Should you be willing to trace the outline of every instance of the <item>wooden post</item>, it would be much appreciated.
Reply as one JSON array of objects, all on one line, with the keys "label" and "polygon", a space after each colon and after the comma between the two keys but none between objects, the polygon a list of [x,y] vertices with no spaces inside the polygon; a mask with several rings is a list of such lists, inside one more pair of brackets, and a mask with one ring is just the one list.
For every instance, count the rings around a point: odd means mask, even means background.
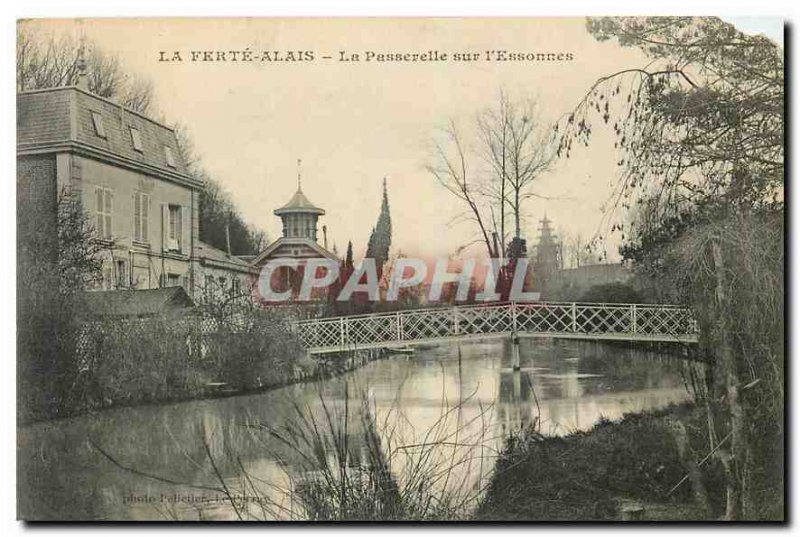
[{"label": "wooden post", "polygon": [[637,311],[636,304],[631,305],[631,315],[632,335],[636,336],[637,330]]},{"label": "wooden post", "polygon": [[402,312],[398,311],[395,316],[395,321],[396,337],[397,341],[402,341],[402,322],[401,313]]},{"label": "wooden post", "polygon": [[512,369],[516,372],[520,371],[520,361],[519,338],[517,332],[513,332],[511,336],[512,348]]},{"label": "wooden post", "polygon": [[517,314],[516,303],[512,301],[511,305],[512,327],[512,334],[516,334],[518,329],[517,324]]},{"label": "wooden post", "polygon": [[572,331],[573,333],[577,333],[577,320],[576,303],[573,302],[571,307],[572,327]]},{"label": "wooden post", "polygon": [[459,327],[458,310],[457,308],[453,308],[453,319],[454,335],[458,335],[459,333]]},{"label": "wooden post", "polygon": [[345,321],[344,317],[340,317],[340,345],[343,349],[344,348],[346,344],[345,337]]}]

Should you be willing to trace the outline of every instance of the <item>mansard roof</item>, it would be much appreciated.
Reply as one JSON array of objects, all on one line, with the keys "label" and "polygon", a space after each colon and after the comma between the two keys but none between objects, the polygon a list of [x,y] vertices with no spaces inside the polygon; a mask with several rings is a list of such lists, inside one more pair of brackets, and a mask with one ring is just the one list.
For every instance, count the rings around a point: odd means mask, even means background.
[{"label": "mansard roof", "polygon": [[[24,91],[17,94],[17,151],[22,154],[55,151],[75,151],[122,166],[134,168],[154,175],[199,187],[200,182],[190,177],[178,147],[177,138],[173,129],[124,106],[75,86],[67,86],[37,90]],[[98,133],[95,116],[100,116],[102,133]]]},{"label": "mansard roof", "polygon": [[314,205],[304,194],[300,188],[299,188],[287,204],[278,209],[274,210],[274,214],[280,216],[292,213],[304,213],[321,215],[326,214],[324,210]]}]

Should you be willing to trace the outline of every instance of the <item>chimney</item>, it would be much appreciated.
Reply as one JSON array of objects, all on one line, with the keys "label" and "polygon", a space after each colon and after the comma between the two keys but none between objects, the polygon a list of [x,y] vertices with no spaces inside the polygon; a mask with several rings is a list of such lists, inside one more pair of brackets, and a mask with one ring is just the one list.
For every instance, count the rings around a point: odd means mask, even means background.
[{"label": "chimney", "polygon": [[329,248],[328,247],[327,236],[327,226],[325,225],[322,226],[323,236],[323,244],[325,249]]},{"label": "chimney", "polygon": [[226,224],[225,230],[226,234],[226,239],[227,253],[228,257],[231,257],[231,245],[229,228],[229,224]]},{"label": "chimney", "polygon": [[89,91],[87,68],[85,57],[85,46],[82,42],[78,52],[78,56],[76,64],[77,70],[77,87],[86,91]]}]

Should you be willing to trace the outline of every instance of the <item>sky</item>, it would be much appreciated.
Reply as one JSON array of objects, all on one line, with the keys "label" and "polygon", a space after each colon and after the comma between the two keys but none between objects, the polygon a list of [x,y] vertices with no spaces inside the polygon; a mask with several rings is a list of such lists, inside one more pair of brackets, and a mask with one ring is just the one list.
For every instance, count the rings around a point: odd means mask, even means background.
[{"label": "sky", "polygon": [[[408,255],[443,256],[475,241],[478,229],[464,217],[464,206],[440,186],[424,168],[430,157],[431,141],[451,119],[467,136],[469,150],[479,146],[470,136],[478,113],[497,104],[501,90],[514,100],[534,100],[544,125],[571,111],[598,76],[647,63],[639,50],[622,48],[611,42],[597,42],[586,32],[584,18],[491,19],[107,19],[37,22],[42,31],[82,36],[109,53],[117,55],[126,70],[153,81],[158,112],[169,122],[185,124],[206,169],[229,191],[245,220],[266,231],[271,240],[279,237],[281,226],[273,210],[287,202],[297,188],[298,158],[304,194],[327,212],[319,222],[327,226],[329,246],[343,255],[348,239],[353,241],[356,257],[362,256],[380,209],[382,180],[387,177],[393,227],[392,248]],[[611,134],[600,131],[589,146],[560,161],[534,184],[535,197],[525,205],[523,234],[533,243],[538,235],[538,222],[546,214],[559,232],[588,239],[607,232],[609,223],[603,217],[618,172]],[[491,50],[572,53],[572,61],[536,62],[461,61],[402,63],[363,61],[364,52],[423,52],[431,50],[451,54]],[[314,51],[314,62],[190,62],[191,51],[245,51]],[[781,37],[774,20],[739,18],[731,21],[750,31]],[[340,52],[361,54],[362,62],[337,62]],[[619,238],[605,240],[606,251],[614,260]],[[162,51],[169,57],[179,50],[183,62],[159,62]],[[471,170],[480,168],[477,160],[469,162]],[[466,252],[481,253],[477,244]]]}]

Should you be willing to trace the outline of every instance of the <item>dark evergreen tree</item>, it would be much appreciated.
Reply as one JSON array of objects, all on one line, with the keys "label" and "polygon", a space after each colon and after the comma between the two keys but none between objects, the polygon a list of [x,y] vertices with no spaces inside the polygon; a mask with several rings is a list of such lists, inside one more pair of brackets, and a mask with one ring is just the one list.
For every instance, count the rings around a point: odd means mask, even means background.
[{"label": "dark evergreen tree", "polygon": [[383,186],[383,196],[381,210],[376,226],[374,227],[370,236],[367,248],[366,257],[375,259],[376,268],[379,282],[382,276],[384,265],[388,259],[391,242],[391,221],[386,182],[384,177]]},{"label": "dark evergreen tree", "polygon": [[352,270],[354,266],[353,259],[353,252],[352,241],[348,241],[348,243],[345,260],[345,268]]},{"label": "dark evergreen tree", "polygon": [[221,184],[204,173],[201,177],[203,181],[203,190],[200,197],[199,206],[199,228],[200,240],[205,242],[221,250],[226,251],[228,246],[227,233],[230,237],[230,246],[232,255],[251,255],[258,254],[265,245],[266,239],[263,232],[246,223],[240,214],[230,195]]}]

